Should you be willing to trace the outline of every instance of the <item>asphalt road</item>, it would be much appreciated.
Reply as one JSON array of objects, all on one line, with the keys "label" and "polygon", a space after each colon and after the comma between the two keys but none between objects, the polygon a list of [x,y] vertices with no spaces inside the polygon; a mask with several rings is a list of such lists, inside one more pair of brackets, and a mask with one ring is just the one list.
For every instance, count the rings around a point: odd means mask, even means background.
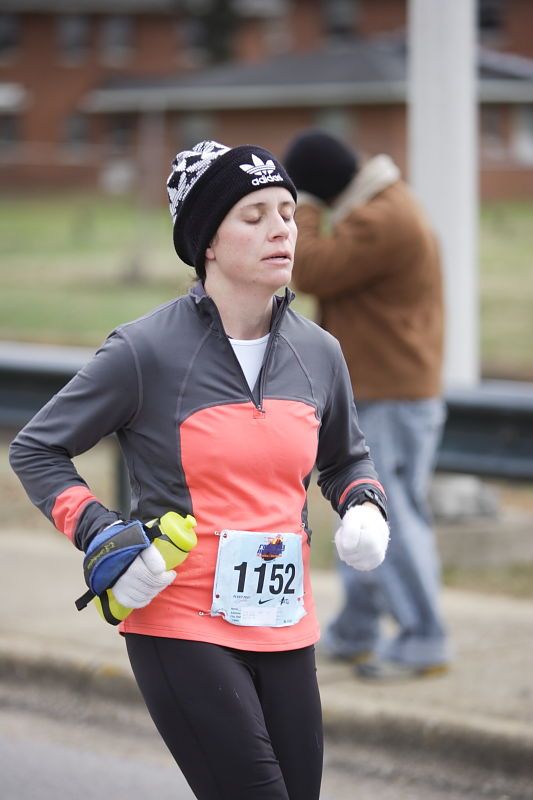
[{"label": "asphalt road", "polygon": [[[0,686],[0,797],[4,800],[98,800],[109,796],[116,800],[145,800],[151,796],[161,800],[193,800],[193,795],[162,743],[142,705],[134,703],[129,705],[75,692],[52,684],[40,685],[2,681]],[[326,753],[322,800],[533,800],[533,786],[509,776],[428,758],[424,752],[387,751],[346,742],[329,740],[326,744]]]}]

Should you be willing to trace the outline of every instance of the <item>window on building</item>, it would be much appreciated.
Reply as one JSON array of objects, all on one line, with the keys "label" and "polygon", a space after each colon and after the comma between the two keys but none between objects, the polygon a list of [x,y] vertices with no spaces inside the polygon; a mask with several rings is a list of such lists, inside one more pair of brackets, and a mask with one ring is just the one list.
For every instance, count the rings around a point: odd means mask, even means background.
[{"label": "window on building", "polygon": [[496,40],[500,38],[503,32],[504,24],[504,0],[478,0],[477,10],[478,20],[478,28],[480,33],[480,37],[483,42]]},{"label": "window on building", "polygon": [[268,52],[273,55],[285,53],[290,51],[292,43],[291,33],[286,18],[280,17],[265,20],[264,26],[266,47]]},{"label": "window on building", "polygon": [[485,105],[481,107],[480,118],[480,140],[481,154],[483,158],[488,161],[500,161],[505,159],[508,154],[508,150],[506,130],[506,121],[504,109],[500,106],[496,105]]},{"label": "window on building", "polygon": [[18,49],[20,42],[20,20],[17,15],[9,13],[0,13],[0,59],[8,58]]},{"label": "window on building", "polygon": [[355,35],[357,27],[358,4],[357,0],[322,0],[322,12],[326,33],[329,38],[338,39],[350,39]]},{"label": "window on building", "polygon": [[526,104],[517,107],[515,110],[513,123],[512,149],[515,159],[522,164],[527,165],[533,165],[533,104]]},{"label": "window on building", "polygon": [[78,62],[85,59],[89,50],[89,39],[90,29],[89,18],[84,15],[70,14],[72,15],[60,15],[57,19],[57,30],[58,42],[61,58],[69,62]]},{"label": "window on building", "polygon": [[18,144],[20,139],[19,121],[18,117],[12,114],[0,114],[0,151],[4,151],[9,150]]},{"label": "window on building", "polygon": [[134,20],[132,17],[123,15],[113,15],[102,18],[101,41],[101,48],[103,60],[110,65],[125,63],[131,56],[133,51],[134,27]]},{"label": "window on building", "polygon": [[111,155],[126,155],[130,153],[133,148],[135,136],[135,119],[133,115],[129,114],[117,114],[109,117],[107,123],[107,147]]},{"label": "window on building", "polygon": [[64,143],[67,149],[71,151],[80,151],[88,145],[89,141],[89,126],[87,117],[84,114],[76,112],[67,117],[65,121],[64,132]]},{"label": "window on building", "polygon": [[195,144],[200,141],[212,139],[214,134],[213,121],[211,114],[204,112],[179,114],[174,123],[176,138],[181,144],[179,149],[185,149],[190,148]]},{"label": "window on building", "polygon": [[195,17],[187,17],[178,23],[179,38],[181,46],[184,48],[188,65],[196,67],[201,67],[209,62],[209,52],[207,31],[205,23],[201,18]]},{"label": "window on building", "polygon": [[182,40],[191,64],[200,66],[206,63],[220,63],[228,60],[231,55],[233,38],[238,21],[233,4],[223,0],[184,0],[184,13],[181,19]]},{"label": "window on building", "polygon": [[287,0],[232,0],[232,7],[235,12],[241,15],[265,17],[270,16],[281,16],[287,13],[289,4]]}]

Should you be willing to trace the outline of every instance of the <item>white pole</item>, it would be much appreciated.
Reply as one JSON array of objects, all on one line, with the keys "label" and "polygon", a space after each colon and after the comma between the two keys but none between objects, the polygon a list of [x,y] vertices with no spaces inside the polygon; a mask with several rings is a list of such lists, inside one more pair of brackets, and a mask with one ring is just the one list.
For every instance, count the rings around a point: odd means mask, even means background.
[{"label": "white pole", "polygon": [[473,386],[480,380],[479,360],[477,255],[478,205],[476,33],[476,0],[409,0],[408,69],[408,153],[411,185],[427,211],[439,236],[444,263],[446,310],[446,344],[444,378],[446,386]]}]

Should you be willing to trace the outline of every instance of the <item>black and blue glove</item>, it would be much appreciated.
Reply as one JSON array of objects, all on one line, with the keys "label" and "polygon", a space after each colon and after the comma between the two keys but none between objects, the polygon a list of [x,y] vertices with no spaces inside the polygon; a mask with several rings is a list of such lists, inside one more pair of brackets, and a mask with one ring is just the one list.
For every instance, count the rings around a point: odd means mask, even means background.
[{"label": "black and blue glove", "polygon": [[[153,598],[175,580],[176,574],[173,570],[168,570],[165,559],[153,542],[154,535],[161,534],[160,528],[156,527],[151,531],[136,520],[125,522],[120,520],[105,528],[94,536],[88,545],[83,565],[85,580],[90,590],[76,600],[76,607],[81,611],[94,597],[99,598],[98,607],[105,619],[115,624],[122,619],[133,608],[140,608],[149,604]],[[110,592],[114,603],[114,612],[110,614],[103,609],[103,598],[107,598],[106,607],[108,612]],[[182,551],[171,543],[171,549],[185,556],[189,552],[186,548]],[[193,546],[185,536],[185,545]],[[178,515],[174,514],[182,522],[187,522]]]},{"label": "black and blue glove", "polygon": [[93,537],[88,546],[83,564],[85,581],[93,594],[97,596],[101,594],[109,587],[114,585],[119,578],[123,574],[142,551],[149,547],[151,540],[148,536],[142,524],[136,520],[124,522],[119,520],[101,531]]},{"label": "black and blue glove", "polygon": [[93,598],[102,618],[111,624],[116,625],[127,617],[132,609],[145,607],[164,589],[176,579],[175,567],[182,563],[198,542],[195,531],[196,521],[191,515],[183,516],[176,512],[170,511],[143,526],[139,521],[118,521],[101,530],[89,543],[84,561],[84,573],[89,590],[75,602],[78,610],[84,609]]}]

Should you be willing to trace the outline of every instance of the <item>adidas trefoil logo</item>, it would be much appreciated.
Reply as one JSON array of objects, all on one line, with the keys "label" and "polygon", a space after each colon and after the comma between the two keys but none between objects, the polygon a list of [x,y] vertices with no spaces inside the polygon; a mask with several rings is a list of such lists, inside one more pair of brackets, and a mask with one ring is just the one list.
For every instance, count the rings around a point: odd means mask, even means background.
[{"label": "adidas trefoil logo", "polygon": [[282,176],[277,172],[275,172],[276,166],[271,158],[264,163],[261,158],[252,153],[252,164],[241,164],[240,167],[243,171],[249,174],[259,176],[252,179],[252,185],[257,186],[264,184],[279,182],[283,181]]},{"label": "adidas trefoil logo", "polygon": [[267,174],[273,172],[276,168],[274,162],[270,159],[265,162],[263,162],[261,158],[252,153],[252,158],[253,164],[246,164],[240,165],[240,168],[247,173],[256,174]]}]

